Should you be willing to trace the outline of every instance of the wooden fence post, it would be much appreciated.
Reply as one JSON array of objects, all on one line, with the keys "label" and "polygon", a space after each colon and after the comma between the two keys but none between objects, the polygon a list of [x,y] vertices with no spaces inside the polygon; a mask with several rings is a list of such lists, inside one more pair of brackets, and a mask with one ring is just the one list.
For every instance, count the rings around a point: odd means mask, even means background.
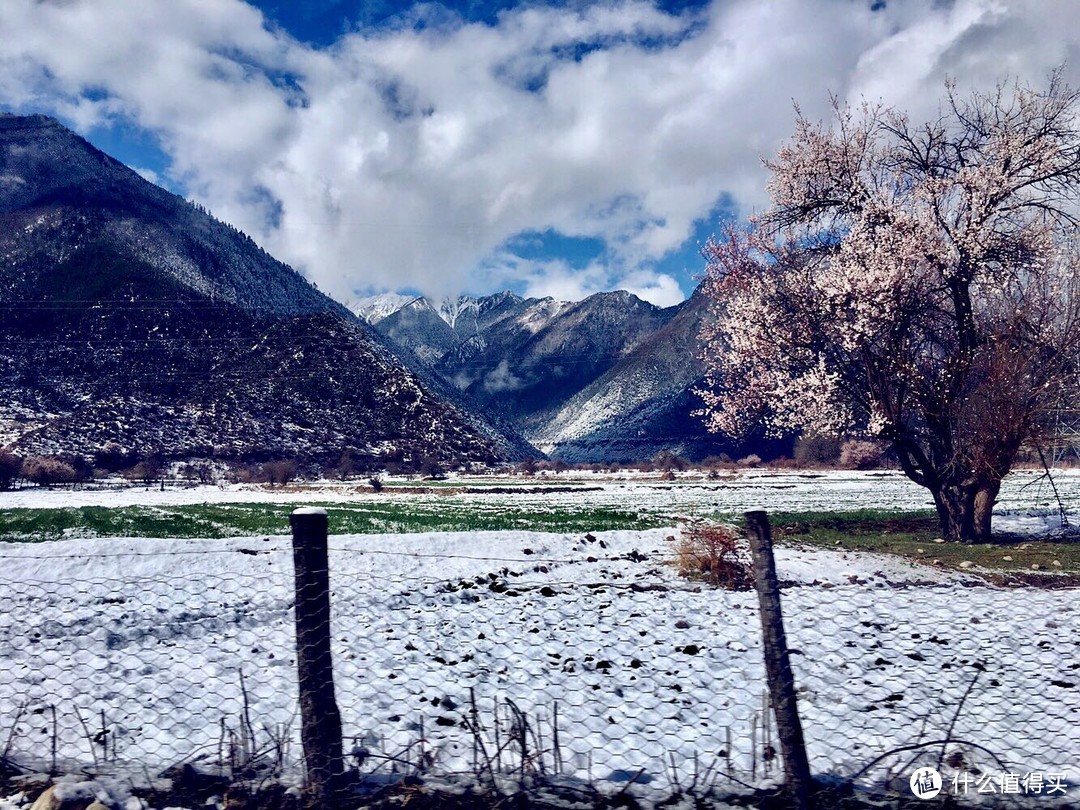
[{"label": "wooden fence post", "polygon": [[767,514],[763,509],[745,512],[746,523],[752,554],[755,584],[759,600],[763,634],[763,649],[770,696],[776,720],[785,770],[785,783],[794,807],[803,810],[810,808],[813,796],[813,783],[797,708],[794,678],[790,663],[783,623],[779,587],[772,548],[771,530]]},{"label": "wooden fence post", "polygon": [[328,518],[325,509],[303,508],[294,510],[291,517],[296,598],[295,603],[296,645],[302,740],[306,772],[304,795],[306,807],[322,809],[336,807],[341,797],[343,763],[341,720],[335,697],[331,649],[331,615],[328,558]]}]

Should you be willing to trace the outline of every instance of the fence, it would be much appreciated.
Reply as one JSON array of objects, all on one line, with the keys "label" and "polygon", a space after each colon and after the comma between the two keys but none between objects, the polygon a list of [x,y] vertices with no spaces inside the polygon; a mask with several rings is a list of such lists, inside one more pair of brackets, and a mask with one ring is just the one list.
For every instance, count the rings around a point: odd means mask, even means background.
[{"label": "fence", "polygon": [[[660,804],[675,796],[716,803],[784,782],[783,758],[796,785],[801,778],[789,710],[778,731],[770,703],[757,593],[711,589],[675,577],[664,531],[560,535],[527,532],[330,538],[328,566],[299,557],[285,537],[218,541],[92,541],[7,547],[0,570],[0,775],[10,794],[31,795],[37,772],[85,775],[68,793],[140,799],[145,807],[231,805],[242,791],[282,806],[298,801],[308,752],[308,803],[333,804],[329,796],[311,793],[311,739],[303,728],[298,665],[308,688],[328,683],[320,659],[297,657],[298,574],[329,570],[334,685],[351,807],[385,800],[422,782],[440,795],[529,793],[535,806]],[[942,795],[1053,806],[1076,802],[1080,745],[1080,630],[1074,592],[913,579],[889,564],[810,575],[791,557],[781,567],[789,660],[809,768],[820,784],[834,787],[828,806],[892,788],[911,798],[913,773],[942,780]],[[325,705],[307,708],[307,718],[328,716]],[[783,712],[786,697],[775,691],[770,702]]]}]

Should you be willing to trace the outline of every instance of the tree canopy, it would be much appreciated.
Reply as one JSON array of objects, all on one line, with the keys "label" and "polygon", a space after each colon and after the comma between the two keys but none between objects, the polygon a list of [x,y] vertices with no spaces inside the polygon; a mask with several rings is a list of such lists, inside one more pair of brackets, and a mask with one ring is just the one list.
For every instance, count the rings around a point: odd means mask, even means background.
[{"label": "tree canopy", "polygon": [[703,333],[708,377],[704,414],[710,429],[736,434],[763,420],[771,431],[863,435],[889,441],[906,475],[932,492],[946,538],[976,541],[989,539],[991,512],[1002,480],[1023,444],[1040,441],[1052,413],[1076,387],[1080,321],[1080,253],[1077,230],[1080,207],[1080,95],[1055,72],[1041,89],[1003,83],[993,92],[962,96],[949,83],[937,119],[916,125],[902,112],[883,106],[844,107],[835,100],[833,121],[815,123],[799,114],[792,139],[769,161],[771,205],[742,228],[733,226],[707,243],[707,289],[720,318]]}]

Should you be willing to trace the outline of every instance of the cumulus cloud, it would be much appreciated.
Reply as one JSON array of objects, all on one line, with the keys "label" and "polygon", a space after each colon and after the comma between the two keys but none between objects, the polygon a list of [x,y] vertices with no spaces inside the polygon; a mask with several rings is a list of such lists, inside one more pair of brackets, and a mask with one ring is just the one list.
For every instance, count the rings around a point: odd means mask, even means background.
[{"label": "cumulus cloud", "polygon": [[[621,285],[662,306],[682,296],[675,279],[658,269],[658,262],[689,239],[693,226],[726,196],[745,212],[766,203],[761,157],[773,153],[792,128],[792,100],[811,116],[825,115],[829,90],[852,101],[866,96],[932,115],[946,75],[986,88],[1008,73],[1036,82],[1066,59],[1076,82],[1078,41],[1072,0],[912,0],[871,11],[871,3],[830,0],[729,0],[677,17],[640,0],[617,0],[572,11],[533,5],[501,13],[496,24],[465,23],[445,13],[418,25],[356,30],[323,49],[304,44],[269,26],[258,10],[238,0],[6,0],[0,8],[0,105],[58,113],[85,130],[116,120],[147,129],[172,159],[167,178],[341,298],[360,290],[413,288],[436,297],[468,290],[482,293],[513,282],[530,293],[572,298]],[[506,245],[519,232],[546,232],[602,239],[604,266],[530,262],[508,254]]]},{"label": "cumulus cloud", "polygon": [[684,296],[677,280],[670,275],[651,269],[640,268],[623,273],[612,272],[611,266],[595,261],[582,268],[576,268],[560,260],[537,262],[520,261],[504,255],[504,263],[489,281],[489,287],[496,288],[515,281],[522,285],[526,297],[550,297],[560,301],[576,301],[598,292],[615,289],[626,290],[659,307],[673,306],[683,300]]}]

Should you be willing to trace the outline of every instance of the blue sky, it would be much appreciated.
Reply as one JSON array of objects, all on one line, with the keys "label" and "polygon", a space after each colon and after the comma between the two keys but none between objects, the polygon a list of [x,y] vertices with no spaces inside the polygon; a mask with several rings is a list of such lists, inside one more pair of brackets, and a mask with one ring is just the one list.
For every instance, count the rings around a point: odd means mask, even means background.
[{"label": "blue sky", "polygon": [[397,3],[386,0],[64,0],[4,0],[0,5],[0,109],[56,115],[102,148],[171,190],[200,201],[340,299],[389,290],[418,290],[433,296],[511,290],[572,300],[600,290],[625,288],[663,306],[687,296],[703,268],[697,249],[724,217],[742,217],[768,205],[768,174],[760,160],[774,153],[793,128],[795,102],[811,117],[827,116],[830,92],[846,102],[883,101],[922,117],[933,115],[947,77],[967,87],[989,87],[1009,76],[1036,83],[1061,62],[1075,85],[1080,59],[1074,0],[647,0]]}]

